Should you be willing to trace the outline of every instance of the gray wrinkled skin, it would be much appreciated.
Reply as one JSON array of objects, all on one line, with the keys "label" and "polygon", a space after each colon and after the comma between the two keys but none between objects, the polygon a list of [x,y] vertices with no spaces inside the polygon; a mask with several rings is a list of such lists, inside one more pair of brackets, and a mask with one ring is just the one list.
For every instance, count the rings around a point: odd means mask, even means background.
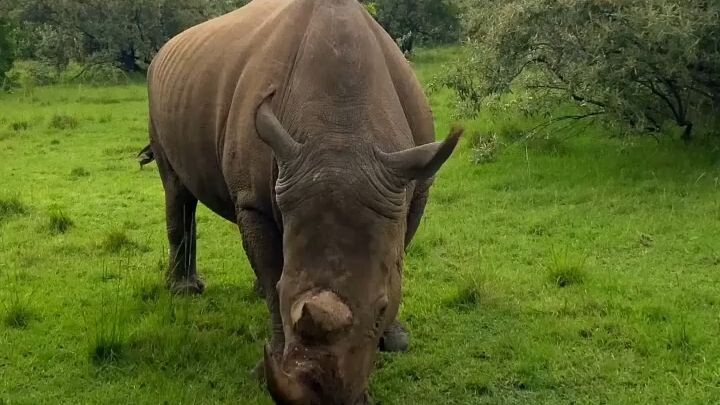
[{"label": "gray wrinkled skin", "polygon": [[170,253],[169,286],[179,292],[200,293],[204,287],[196,272],[196,239],[195,210],[198,200],[240,228],[244,249],[261,285],[271,315],[272,337],[266,348],[263,363],[268,388],[275,401],[282,404],[355,404],[368,402],[367,384],[381,334],[394,322],[400,302],[404,250],[418,228],[434,174],[450,156],[462,132],[458,128],[442,143],[435,143],[432,116],[422,89],[396,44],[355,0],[256,0],[241,9],[192,28],[172,39],[159,53],[149,69],[150,147],[140,153],[141,163],[157,160],[166,198],[166,215]]}]

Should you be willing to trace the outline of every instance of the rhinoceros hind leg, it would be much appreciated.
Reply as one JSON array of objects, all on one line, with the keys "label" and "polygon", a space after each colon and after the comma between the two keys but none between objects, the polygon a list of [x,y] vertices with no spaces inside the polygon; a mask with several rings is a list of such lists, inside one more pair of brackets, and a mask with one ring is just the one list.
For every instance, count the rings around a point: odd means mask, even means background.
[{"label": "rhinoceros hind leg", "polygon": [[198,201],[180,180],[163,154],[154,150],[165,192],[167,233],[169,244],[169,257],[167,279],[168,288],[174,293],[189,294],[201,294],[204,290],[204,284],[200,279],[196,271],[196,224],[195,213]]},{"label": "rhinoceros hind leg", "polygon": [[265,298],[265,293],[261,283],[259,279],[256,278],[253,285],[253,290],[257,297],[261,298]]}]

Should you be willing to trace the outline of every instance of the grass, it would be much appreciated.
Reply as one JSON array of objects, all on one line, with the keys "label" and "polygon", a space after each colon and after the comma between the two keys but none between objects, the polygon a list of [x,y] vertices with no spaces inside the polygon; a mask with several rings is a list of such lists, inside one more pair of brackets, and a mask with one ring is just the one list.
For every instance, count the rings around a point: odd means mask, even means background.
[{"label": "grass", "polygon": [[[720,155],[700,145],[687,147],[667,140],[609,138],[603,129],[589,127],[574,137],[526,137],[526,130],[537,124],[526,116],[484,114],[464,124],[468,134],[496,134],[500,145],[491,164],[477,164],[468,138],[436,179],[422,227],[409,250],[405,268],[401,318],[412,333],[410,353],[379,356],[370,387],[375,399],[382,404],[510,404],[639,403],[707,404],[720,402],[720,241],[716,234],[720,213]],[[133,155],[147,144],[145,87],[139,83],[114,87],[36,87],[31,98],[20,93],[0,95],[0,133],[12,132],[10,124],[38,116],[23,133],[0,136],[2,191],[0,209],[0,302],[10,303],[16,291],[33,291],[34,300],[24,299],[12,319],[27,320],[22,328],[0,324],[0,403],[221,403],[270,404],[269,397],[250,375],[268,335],[266,309],[252,291],[254,277],[243,252],[236,227],[199,207],[198,267],[208,286],[203,297],[173,297],[163,288],[166,250],[163,192],[155,164],[139,170]],[[439,136],[443,138],[456,118],[452,94],[440,88],[430,95]],[[457,52],[453,48],[421,51],[412,63],[425,83]],[[50,237],[42,230],[55,206],[76,224],[61,237]],[[74,117],[80,125],[51,125],[56,115]],[[1,275],[21,271],[19,280]]]},{"label": "grass", "polygon": [[82,167],[77,167],[72,169],[70,173],[70,177],[76,179],[90,176],[90,172],[86,169]]},{"label": "grass", "polygon": [[50,128],[60,130],[64,130],[73,129],[77,128],[79,124],[79,120],[73,116],[58,114],[56,114],[51,117],[49,124]]},{"label": "grass", "polygon": [[559,287],[563,288],[575,284],[582,284],[587,276],[587,272],[585,268],[585,258],[575,255],[566,251],[553,251],[547,266],[549,274],[550,281]]},{"label": "grass", "polygon": [[28,121],[20,120],[22,121],[17,121],[10,124],[10,129],[15,132],[25,131],[29,129],[31,125]]},{"label": "grass", "polygon": [[26,205],[21,202],[16,196],[11,198],[5,198],[7,199],[0,198],[0,223],[13,217],[18,216],[26,215],[28,213],[28,209]]},{"label": "grass", "polygon": [[103,299],[104,302],[94,322],[94,327],[90,333],[89,352],[90,359],[97,365],[107,364],[119,361],[128,343],[129,334],[128,330],[127,321],[123,318],[122,309],[124,302],[119,292],[112,297]]},{"label": "grass", "polygon": [[13,293],[8,304],[6,306],[6,310],[4,320],[5,325],[11,328],[20,329],[26,328],[33,316],[33,312],[27,297],[20,296],[18,293]]},{"label": "grass", "polygon": [[106,252],[113,253],[119,253],[124,251],[143,250],[143,247],[139,244],[131,239],[124,231],[118,230],[113,230],[106,235],[102,243],[102,247]]},{"label": "grass", "polygon": [[59,210],[56,210],[50,213],[47,228],[50,233],[55,235],[67,233],[74,225],[74,222],[63,212]]},{"label": "grass", "polygon": [[496,160],[499,153],[500,146],[498,137],[496,134],[486,135],[482,135],[478,133],[475,133],[470,136],[470,147],[473,153],[472,162],[476,164],[481,164],[494,162]]}]

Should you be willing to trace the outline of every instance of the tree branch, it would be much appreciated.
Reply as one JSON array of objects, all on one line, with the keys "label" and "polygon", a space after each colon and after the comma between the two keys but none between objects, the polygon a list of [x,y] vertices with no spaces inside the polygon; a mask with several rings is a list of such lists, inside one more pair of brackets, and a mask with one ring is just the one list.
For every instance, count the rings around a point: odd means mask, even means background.
[{"label": "tree branch", "polygon": [[530,132],[534,132],[540,129],[546,128],[556,123],[569,120],[573,120],[577,121],[589,118],[606,114],[608,112],[603,110],[604,111],[596,111],[584,114],[570,115],[566,115],[553,118],[545,122],[538,125],[530,130]]}]

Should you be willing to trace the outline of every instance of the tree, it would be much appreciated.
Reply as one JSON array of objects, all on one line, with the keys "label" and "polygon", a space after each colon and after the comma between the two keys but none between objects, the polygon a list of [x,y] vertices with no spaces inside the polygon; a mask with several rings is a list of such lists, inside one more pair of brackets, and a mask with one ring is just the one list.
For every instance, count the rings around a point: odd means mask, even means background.
[{"label": "tree", "polygon": [[377,20],[398,42],[404,52],[411,52],[416,43],[440,43],[453,42],[457,40],[460,26],[457,11],[453,4],[446,0],[374,0],[377,16]]},{"label": "tree", "polygon": [[168,39],[188,27],[243,5],[247,1],[241,0],[69,0],[62,1],[48,0],[14,0],[13,11],[19,21],[23,21],[27,29],[26,38],[21,47],[26,56],[46,59],[61,68],[73,59],[91,63],[115,63],[126,71],[143,70],[155,54]]},{"label": "tree", "polygon": [[375,18],[377,18],[377,6],[375,1],[365,1],[359,0],[359,2],[363,4],[364,8],[365,7],[369,14]]},{"label": "tree", "polygon": [[12,67],[15,55],[15,47],[12,37],[12,28],[8,22],[0,19],[0,89],[4,88],[5,80],[5,75]]},{"label": "tree", "polygon": [[552,122],[563,120],[599,119],[609,124],[623,123],[624,127],[642,131],[656,132],[669,120],[681,129],[683,140],[690,141],[697,119],[720,106],[720,2],[703,0],[570,0],[566,1],[538,0],[482,1],[483,7],[477,7],[478,0],[468,0],[462,8],[465,30],[471,42],[471,52],[443,81],[458,91],[459,97],[475,110],[494,96],[522,88],[529,111],[546,112],[561,103],[573,102],[576,108],[572,113],[553,117]]}]

